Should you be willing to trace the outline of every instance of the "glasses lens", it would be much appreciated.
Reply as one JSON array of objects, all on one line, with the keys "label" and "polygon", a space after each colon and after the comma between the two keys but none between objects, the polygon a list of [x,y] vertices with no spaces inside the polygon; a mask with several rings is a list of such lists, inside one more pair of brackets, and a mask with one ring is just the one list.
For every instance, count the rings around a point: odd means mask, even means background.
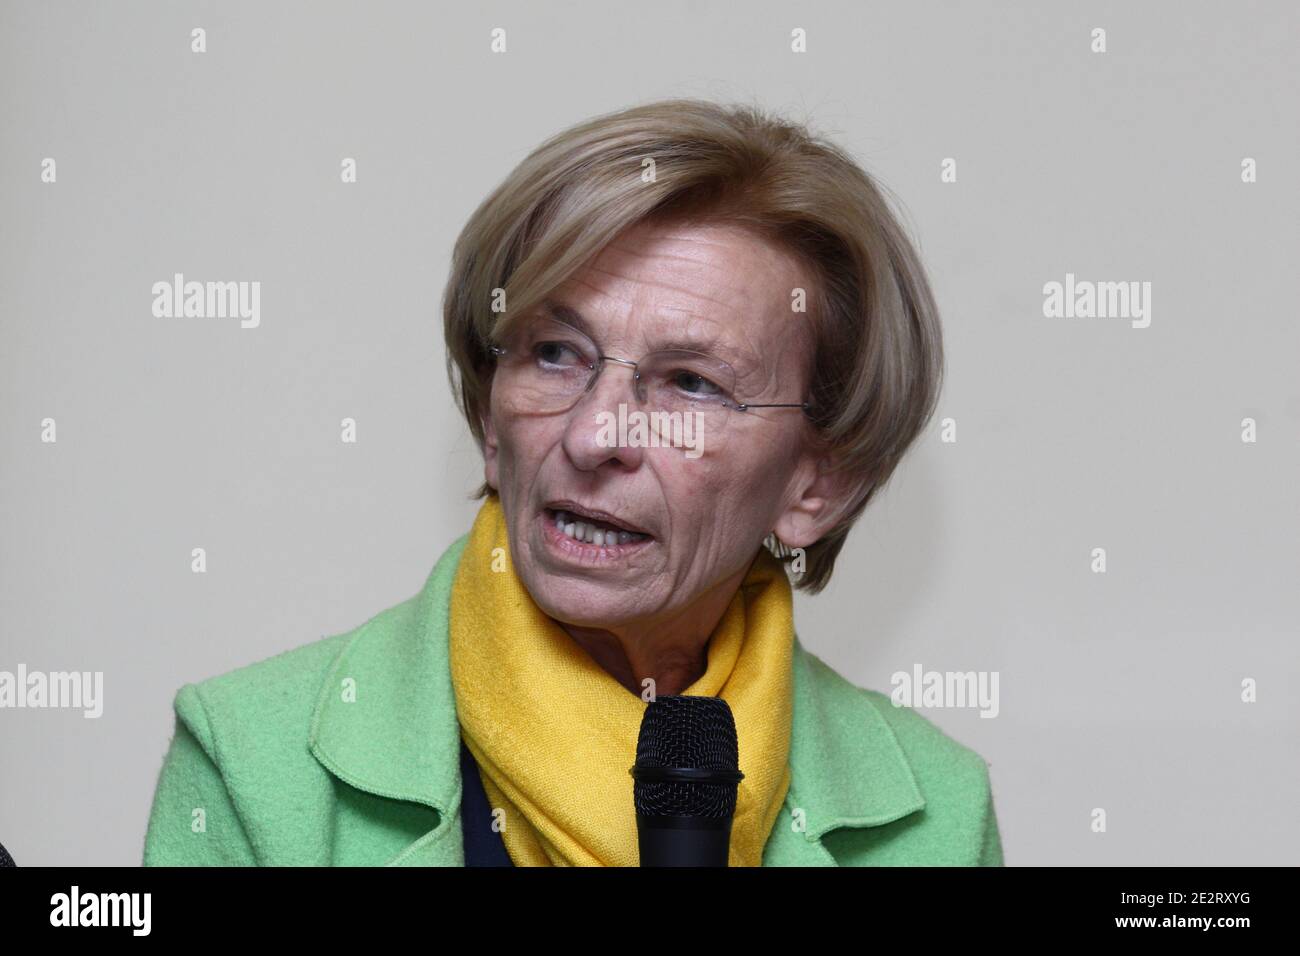
[{"label": "glasses lens", "polygon": [[590,339],[572,326],[549,318],[536,320],[515,331],[503,344],[507,352],[499,359],[497,372],[505,401],[517,410],[544,413],[560,411],[572,406],[587,386],[595,367],[597,351]]},{"label": "glasses lens", "polygon": [[710,439],[720,440],[733,414],[735,374],[731,366],[716,357],[692,351],[674,350],[651,353],[643,359],[640,367],[645,406],[653,432],[663,441],[688,447],[693,444],[705,446]]}]

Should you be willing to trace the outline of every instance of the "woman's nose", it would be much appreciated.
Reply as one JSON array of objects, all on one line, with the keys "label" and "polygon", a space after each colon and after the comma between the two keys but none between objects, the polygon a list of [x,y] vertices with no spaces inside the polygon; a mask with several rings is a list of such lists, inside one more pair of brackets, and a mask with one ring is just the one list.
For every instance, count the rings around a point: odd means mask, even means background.
[{"label": "woman's nose", "polygon": [[627,441],[635,419],[640,413],[636,392],[635,367],[630,363],[606,359],[599,370],[595,380],[570,411],[564,438],[566,452],[577,467],[584,470],[593,470],[608,461],[616,459],[627,467],[637,467],[644,451]]}]

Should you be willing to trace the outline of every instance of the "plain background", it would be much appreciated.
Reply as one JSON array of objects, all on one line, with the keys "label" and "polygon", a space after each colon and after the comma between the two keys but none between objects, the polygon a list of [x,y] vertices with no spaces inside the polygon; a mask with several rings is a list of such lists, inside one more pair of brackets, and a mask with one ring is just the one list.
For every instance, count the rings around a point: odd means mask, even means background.
[{"label": "plain background", "polygon": [[[948,376],[936,420],[851,536],[827,592],[795,603],[803,643],[855,683],[888,692],[893,672],[913,669],[999,671],[1001,712],[922,711],[990,763],[1007,864],[1283,864],[1300,860],[1300,652],[1300,440],[1296,305],[1298,8],[1286,3],[903,3],[3,3],[0,20],[0,669],[104,671],[104,716],[57,710],[0,710],[0,838],[20,864],[137,864],[177,688],[350,628],[417,592],[442,549],[470,527],[482,465],[446,383],[439,307],[452,243],[471,210],[543,137],[596,114],[669,95],[758,101],[841,143],[896,197],[934,283],[944,318]],[[178,271],[192,279],[261,281],[262,326],[244,331],[234,319],[154,319],[150,286]],[[1152,282],[1152,321],[1044,318],[1042,286],[1070,272],[1082,279]],[[358,444],[339,442],[341,418],[359,421]],[[342,158],[358,159],[359,183],[339,182]],[[192,27],[207,28],[208,53],[189,52]],[[189,571],[194,546],[208,549],[208,574]],[[1109,573],[1091,573],[1092,548],[1107,548]],[[492,28],[507,29],[508,53],[489,52]],[[1090,53],[1092,28],[1107,29],[1108,53]],[[39,181],[43,158],[57,159],[58,184]],[[58,444],[40,443],[44,417],[57,419]],[[1258,703],[1240,702],[1242,679],[1258,680]],[[1241,183],[1242,158],[1257,160],[1259,182]],[[794,27],[808,31],[808,53],[789,51]],[[939,441],[940,419],[957,421],[957,443]],[[958,160],[958,182],[939,181],[944,157]],[[1244,417],[1258,421],[1258,443],[1239,440]],[[1107,833],[1090,831],[1094,807],[1108,811]]]}]

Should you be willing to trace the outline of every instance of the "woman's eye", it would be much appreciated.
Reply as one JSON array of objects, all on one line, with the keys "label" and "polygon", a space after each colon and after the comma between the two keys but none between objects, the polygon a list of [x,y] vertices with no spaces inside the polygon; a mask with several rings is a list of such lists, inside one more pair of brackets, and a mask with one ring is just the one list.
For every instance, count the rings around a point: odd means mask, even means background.
[{"label": "woman's eye", "polygon": [[580,359],[576,352],[562,342],[542,342],[535,347],[534,353],[538,360],[548,365],[567,365],[580,364]]},{"label": "woman's eye", "polygon": [[699,374],[685,370],[675,372],[673,380],[676,386],[686,392],[693,395],[710,396],[720,394],[721,390],[717,384]]}]

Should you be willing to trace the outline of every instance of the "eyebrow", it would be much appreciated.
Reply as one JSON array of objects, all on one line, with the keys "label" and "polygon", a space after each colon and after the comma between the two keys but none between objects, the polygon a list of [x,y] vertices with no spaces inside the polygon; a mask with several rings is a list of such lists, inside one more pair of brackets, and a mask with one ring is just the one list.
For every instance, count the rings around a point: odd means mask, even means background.
[{"label": "eyebrow", "polygon": [[[717,355],[723,358],[739,372],[742,366],[746,369],[757,362],[749,352],[734,348],[721,340],[718,336],[694,336],[681,334],[653,345],[652,351],[669,350],[687,350]],[[546,299],[541,307],[549,316],[577,328],[594,341],[596,337],[590,325],[579,311],[558,301]]]}]

